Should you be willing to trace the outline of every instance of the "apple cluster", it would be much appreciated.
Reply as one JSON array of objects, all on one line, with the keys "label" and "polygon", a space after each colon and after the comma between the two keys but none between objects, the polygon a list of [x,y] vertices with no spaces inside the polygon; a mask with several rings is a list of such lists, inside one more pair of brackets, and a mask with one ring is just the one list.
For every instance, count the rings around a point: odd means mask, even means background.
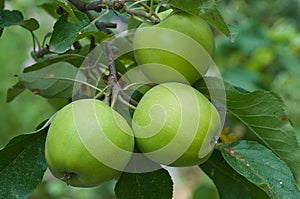
[{"label": "apple cluster", "polygon": [[221,123],[219,113],[213,105],[205,96],[195,89],[191,85],[201,78],[209,69],[215,46],[213,33],[207,23],[200,17],[181,11],[167,11],[167,16],[157,25],[142,24],[137,30],[133,38],[135,60],[143,69],[143,73],[152,81],[157,84],[144,94],[136,107],[130,124],[116,111],[102,101],[95,99],[84,99],[75,101],[67,105],[58,111],[49,128],[45,148],[45,157],[50,170],[54,176],[65,181],[70,185],[81,187],[91,187],[112,179],[118,178],[132,157],[135,147],[148,158],[158,164],[177,167],[198,165],[207,160],[212,152],[219,133]]}]

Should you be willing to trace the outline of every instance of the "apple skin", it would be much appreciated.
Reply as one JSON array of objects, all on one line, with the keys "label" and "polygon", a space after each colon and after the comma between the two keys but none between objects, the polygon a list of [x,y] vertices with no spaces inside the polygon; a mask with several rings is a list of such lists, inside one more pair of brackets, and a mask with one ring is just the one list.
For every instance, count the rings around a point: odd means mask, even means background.
[{"label": "apple skin", "polygon": [[144,153],[148,158],[160,164],[171,166],[188,166],[199,165],[208,159],[220,134],[221,128],[221,124],[219,115],[216,109],[205,96],[195,89],[190,86],[180,83],[172,82],[158,85],[149,90],[142,98],[137,107],[133,115],[132,126],[136,139],[136,143],[140,151]]},{"label": "apple skin", "polygon": [[[107,105],[101,101],[92,99],[83,99],[71,103],[67,105],[58,112],[51,124],[47,136],[45,146],[45,155],[46,161],[51,172],[54,176],[67,182],[69,185],[77,187],[91,187],[96,186],[106,181],[113,179],[118,178],[122,171],[120,169],[125,168],[131,156],[134,146],[134,138],[131,129],[125,120],[118,113],[114,111]],[[106,162],[102,163],[97,157],[100,156],[105,156],[106,158],[115,160],[114,164],[117,164],[116,169],[106,165]],[[105,139],[101,139],[101,135],[109,139],[111,143],[120,148],[119,150],[109,146],[105,143]],[[121,153],[121,150],[128,151],[128,153]]]},{"label": "apple skin", "polygon": [[205,74],[212,63],[211,56],[213,56],[215,49],[214,36],[209,26],[202,18],[182,11],[174,11],[157,25],[142,24],[137,30],[134,36],[133,41],[134,54],[137,62],[140,65],[144,65],[144,73],[153,81],[157,83],[174,82],[188,83],[192,84],[199,79]]}]

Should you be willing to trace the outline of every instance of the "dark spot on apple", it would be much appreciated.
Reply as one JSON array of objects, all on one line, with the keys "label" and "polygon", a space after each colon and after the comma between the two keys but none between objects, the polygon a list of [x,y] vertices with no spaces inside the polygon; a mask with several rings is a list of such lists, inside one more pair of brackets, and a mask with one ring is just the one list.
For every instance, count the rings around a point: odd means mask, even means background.
[{"label": "dark spot on apple", "polygon": [[287,119],[287,115],[282,115],[281,119],[282,121],[286,121]]}]

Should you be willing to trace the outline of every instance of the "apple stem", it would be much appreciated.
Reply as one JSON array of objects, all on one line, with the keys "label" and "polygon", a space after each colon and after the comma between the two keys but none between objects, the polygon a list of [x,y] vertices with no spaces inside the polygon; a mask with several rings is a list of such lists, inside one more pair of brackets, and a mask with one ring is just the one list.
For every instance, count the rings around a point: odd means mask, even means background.
[{"label": "apple stem", "polygon": [[107,42],[105,46],[108,63],[109,73],[110,71],[108,78],[108,83],[107,94],[109,94],[105,96],[104,101],[107,104],[113,106],[115,102],[116,98],[116,97],[121,89],[117,79],[117,72],[115,66],[114,60],[114,56],[118,53],[118,49],[112,43],[108,42]]},{"label": "apple stem", "polygon": [[[107,42],[105,48],[106,46],[106,53],[108,62],[108,66],[110,74],[109,73],[108,79],[108,83],[106,93],[109,94],[105,96],[104,101],[105,103],[109,105],[113,108],[118,98],[122,103],[123,103],[130,107],[130,108],[134,109],[137,108],[129,103],[132,102],[132,101],[129,96],[126,95],[123,91],[118,81],[117,72],[115,66],[114,60],[114,56],[118,53],[118,49],[111,43]],[[123,99],[126,98],[127,100]]]},{"label": "apple stem", "polygon": [[[133,100],[128,96],[122,92],[121,95],[118,95],[118,99],[124,104],[131,108],[132,109],[134,109],[135,111],[137,104],[138,103],[134,100]],[[133,102],[134,104],[133,106],[130,102]],[[128,99],[127,100],[125,99],[124,98],[124,97]]]},{"label": "apple stem", "polygon": [[[150,7],[141,0],[126,0],[129,2],[134,2],[136,3],[132,3],[129,7],[128,5],[125,10],[128,14],[135,16],[140,16],[149,19],[152,23],[156,24],[160,22],[160,19],[158,15],[153,10],[153,1],[151,0],[151,5]],[[136,5],[137,4],[138,4],[143,7],[147,10],[150,12],[148,13],[132,9],[131,8]]]}]

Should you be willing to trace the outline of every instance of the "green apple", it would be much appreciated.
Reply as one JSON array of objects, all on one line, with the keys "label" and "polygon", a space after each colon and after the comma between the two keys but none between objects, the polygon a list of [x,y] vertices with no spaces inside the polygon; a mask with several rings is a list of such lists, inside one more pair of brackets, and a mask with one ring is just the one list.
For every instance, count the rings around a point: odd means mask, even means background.
[{"label": "green apple", "polygon": [[211,57],[214,53],[215,47],[213,34],[209,26],[202,18],[182,11],[174,11],[158,24],[153,26],[143,25],[137,29],[133,39],[134,54],[138,64],[144,66],[144,73],[153,81],[157,83],[172,82],[179,82],[192,84],[203,76],[213,62]]},{"label": "green apple", "polygon": [[71,103],[62,108],[56,115],[51,124],[47,135],[45,147],[45,155],[46,161],[50,170],[54,176],[65,181],[70,185],[78,187],[90,187],[95,186],[101,183],[118,177],[129,161],[134,147],[134,138],[131,129],[125,119],[102,101],[91,99],[83,99]]},{"label": "green apple", "polygon": [[207,160],[212,151],[221,131],[221,123],[219,114],[216,109],[204,95],[192,87],[181,83],[172,82],[158,85],[149,90],[142,98],[137,107],[133,115],[132,126],[138,148],[150,159],[160,164],[172,166],[190,166],[200,164]]}]

